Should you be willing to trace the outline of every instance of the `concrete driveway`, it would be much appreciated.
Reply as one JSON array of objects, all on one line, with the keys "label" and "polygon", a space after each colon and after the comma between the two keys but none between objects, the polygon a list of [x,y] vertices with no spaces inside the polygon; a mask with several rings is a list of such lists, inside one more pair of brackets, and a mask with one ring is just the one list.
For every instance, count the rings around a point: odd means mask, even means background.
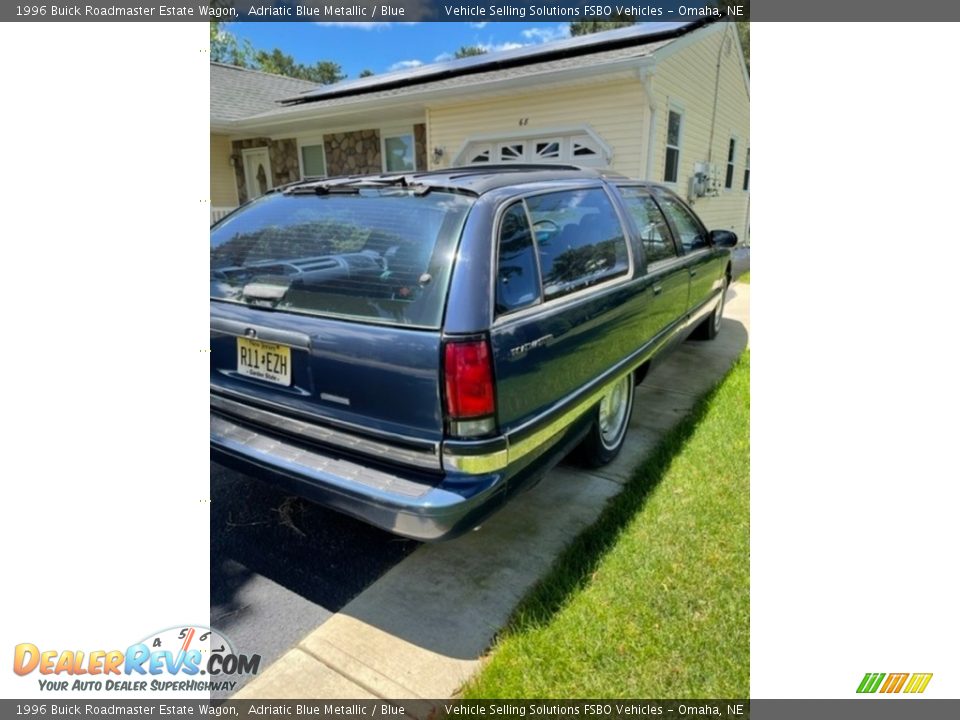
[{"label": "concrete driveway", "polygon": [[[544,575],[561,550],[582,530],[589,526],[653,447],[725,373],[749,342],[749,287],[735,282],[729,291],[726,314],[720,336],[712,342],[685,342],[636,389],[636,402],[627,443],[615,463],[590,472],[564,464],[558,467],[533,490],[516,498],[478,530],[450,543],[404,546],[389,552],[388,542],[354,526],[360,545],[351,540],[334,545],[333,553],[346,546],[360,569],[361,581],[343,574],[347,587],[336,596],[343,599],[378,572],[384,573],[331,616],[311,609],[306,614],[322,623],[299,639],[273,664],[234,696],[249,699],[344,698],[450,698],[480,666],[480,659],[522,596]],[[263,606],[257,613],[268,630],[289,614]],[[259,646],[243,644],[246,652],[263,652]],[[293,563],[279,551],[275,562]],[[374,552],[374,559],[362,559],[362,554]]]}]

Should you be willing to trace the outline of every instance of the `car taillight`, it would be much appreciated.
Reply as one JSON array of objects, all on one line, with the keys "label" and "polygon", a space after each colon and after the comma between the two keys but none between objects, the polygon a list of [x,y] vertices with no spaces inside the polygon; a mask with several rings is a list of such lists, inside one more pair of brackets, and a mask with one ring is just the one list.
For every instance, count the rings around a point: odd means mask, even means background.
[{"label": "car taillight", "polygon": [[494,428],[495,403],[490,349],[487,340],[449,341],[444,349],[444,373],[446,408],[452,432],[461,437],[481,435],[491,432]]}]

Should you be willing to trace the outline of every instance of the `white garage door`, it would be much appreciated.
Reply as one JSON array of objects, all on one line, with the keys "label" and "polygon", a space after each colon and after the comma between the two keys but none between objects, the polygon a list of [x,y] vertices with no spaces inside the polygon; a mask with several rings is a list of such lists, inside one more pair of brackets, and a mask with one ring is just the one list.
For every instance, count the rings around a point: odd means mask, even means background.
[{"label": "white garage door", "polygon": [[520,163],[551,163],[572,164],[597,167],[607,167],[611,159],[609,149],[597,136],[583,131],[569,134],[555,134],[538,137],[515,137],[469,141],[455,161],[459,165],[477,165],[489,163],[501,164]]}]

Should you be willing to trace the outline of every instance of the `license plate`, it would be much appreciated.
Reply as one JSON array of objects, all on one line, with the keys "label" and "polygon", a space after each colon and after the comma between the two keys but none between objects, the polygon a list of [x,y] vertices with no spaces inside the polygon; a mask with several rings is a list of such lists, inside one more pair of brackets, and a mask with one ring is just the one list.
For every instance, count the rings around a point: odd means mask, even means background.
[{"label": "license plate", "polygon": [[291,386],[291,350],[288,346],[237,337],[237,372],[242,375],[285,386]]}]

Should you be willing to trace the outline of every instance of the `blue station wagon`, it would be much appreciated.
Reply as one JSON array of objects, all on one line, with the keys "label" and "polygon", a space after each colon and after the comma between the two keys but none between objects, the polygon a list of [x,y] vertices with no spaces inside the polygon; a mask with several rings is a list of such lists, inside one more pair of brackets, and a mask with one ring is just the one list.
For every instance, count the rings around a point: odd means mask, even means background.
[{"label": "blue station wagon", "polygon": [[532,485],[572,450],[593,467],[611,461],[623,446],[633,408],[634,387],[663,352],[693,333],[710,340],[720,330],[735,234],[722,230],[708,231],[688,206],[667,188],[573,166],[508,165],[301,181],[278,189],[227,216],[211,229],[211,459],[402,536],[425,540],[449,538],[475,527],[517,492]]}]

